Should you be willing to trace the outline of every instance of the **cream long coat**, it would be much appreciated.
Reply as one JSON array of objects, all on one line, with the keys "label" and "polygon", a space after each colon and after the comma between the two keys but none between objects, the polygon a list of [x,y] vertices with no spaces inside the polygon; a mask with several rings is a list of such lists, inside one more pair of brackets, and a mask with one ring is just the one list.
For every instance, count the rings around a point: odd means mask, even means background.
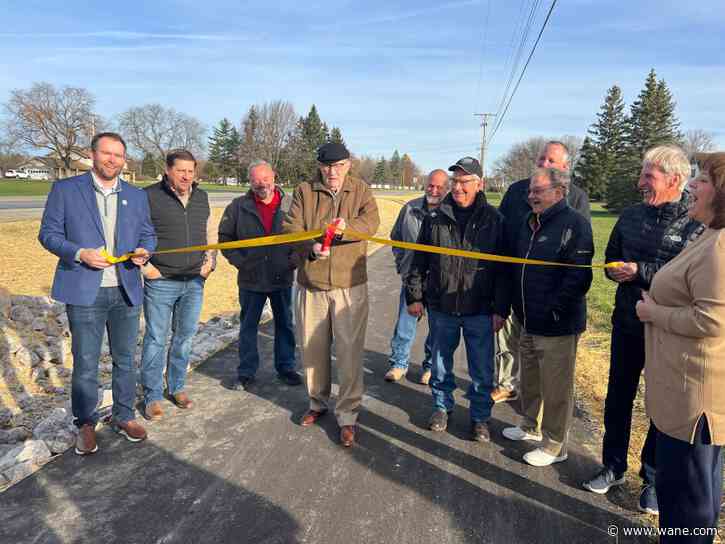
[{"label": "cream long coat", "polygon": [[656,273],[651,284],[650,294],[655,302],[652,322],[646,324],[646,362],[645,369],[647,413],[659,430],[674,438],[691,443],[700,417],[704,415],[707,419],[713,444],[725,445],[725,229],[717,230],[707,229],[698,239],[691,243],[677,256]]}]

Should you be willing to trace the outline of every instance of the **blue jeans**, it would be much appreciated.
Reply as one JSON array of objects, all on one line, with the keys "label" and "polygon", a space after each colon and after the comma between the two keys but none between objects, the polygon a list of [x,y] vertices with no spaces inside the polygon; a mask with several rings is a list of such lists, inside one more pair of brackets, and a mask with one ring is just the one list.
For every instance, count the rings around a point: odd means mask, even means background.
[{"label": "blue jeans", "polygon": [[134,368],[134,357],[138,335],[141,306],[132,306],[120,287],[101,287],[92,306],[67,305],[66,309],[72,338],[72,352],[74,360],[72,378],[72,411],[75,418],[75,424],[79,427],[85,424],[95,425],[98,419],[96,408],[98,400],[98,367],[104,331],[107,331],[113,363],[112,376],[113,415],[114,420],[123,423],[134,419],[134,406],[136,387],[136,376]]},{"label": "blue jeans", "polygon": [[295,371],[295,341],[294,328],[292,319],[291,288],[264,293],[251,291],[239,288],[239,294],[240,308],[239,361],[238,374],[239,378],[252,378],[256,373],[260,365],[257,341],[259,321],[265,302],[269,298],[274,319],[274,365],[278,374]]},{"label": "blue jeans", "polygon": [[[398,318],[395,328],[394,334],[391,340],[391,354],[389,360],[391,368],[396,368],[407,369],[409,365],[410,352],[415,339],[418,321],[418,318],[410,315],[407,310],[407,306],[405,296],[405,288],[401,288]],[[428,317],[429,326],[429,330],[424,347],[425,355],[422,367],[424,371],[431,369],[432,339],[432,328],[430,313]]]},{"label": "blue jeans", "polygon": [[455,405],[453,395],[456,385],[453,371],[454,353],[460,342],[460,335],[462,330],[466,349],[469,376],[471,381],[466,397],[470,402],[470,415],[473,423],[485,421],[490,417],[493,401],[490,396],[493,385],[494,365],[494,343],[492,317],[489,315],[455,316],[430,310],[434,322],[433,363],[430,385],[436,410],[452,411]]},{"label": "blue jeans", "polygon": [[[166,377],[168,394],[172,395],[180,392],[184,389],[189,359],[193,338],[197,330],[203,299],[204,280],[201,276],[187,280],[175,280],[162,278],[146,281],[144,289],[144,312],[146,324],[141,363],[141,382],[143,387],[145,404],[163,399],[163,370],[167,367]],[[166,343],[171,328],[172,336],[167,359],[166,354]]]}]

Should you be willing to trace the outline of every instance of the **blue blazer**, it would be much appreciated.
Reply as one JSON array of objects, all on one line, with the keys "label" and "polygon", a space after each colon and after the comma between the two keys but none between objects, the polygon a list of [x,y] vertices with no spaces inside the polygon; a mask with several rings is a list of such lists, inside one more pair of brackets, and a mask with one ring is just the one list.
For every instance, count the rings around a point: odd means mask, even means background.
[{"label": "blue blazer", "polygon": [[[77,251],[82,248],[98,248],[106,245],[105,238],[97,203],[91,172],[54,182],[46,203],[39,234],[39,241],[47,250],[60,258],[55,273],[51,295],[56,300],[69,304],[89,306],[94,303],[101,283],[102,271],[74,261]],[[156,235],[151,221],[148,200],[146,192],[119,179],[120,189],[118,197],[115,243],[116,256],[133,251],[138,246],[153,252],[156,246]],[[140,269],[129,260],[116,265],[120,283],[132,305],[140,305],[143,300],[143,289]]]}]

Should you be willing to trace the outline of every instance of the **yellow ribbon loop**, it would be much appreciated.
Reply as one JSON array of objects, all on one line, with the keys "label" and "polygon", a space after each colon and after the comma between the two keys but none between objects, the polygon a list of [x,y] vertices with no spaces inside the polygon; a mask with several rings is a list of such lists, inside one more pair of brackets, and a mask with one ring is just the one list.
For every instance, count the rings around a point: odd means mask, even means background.
[{"label": "yellow ribbon loop", "polygon": [[[321,230],[287,234],[280,234],[247,239],[220,243],[186,247],[155,251],[150,254],[153,255],[179,253],[185,253],[197,251],[234,249],[292,243],[310,240],[320,237],[325,231]],[[101,253],[109,263],[114,264],[126,261],[135,256],[132,252],[116,257],[110,255],[103,249]]]},{"label": "yellow ribbon loop", "polygon": [[[614,268],[622,266],[623,262],[596,263],[589,265],[574,264],[506,256],[480,252],[391,240],[376,237],[349,229],[344,230],[345,235],[357,239],[403,249],[448,255],[481,260],[514,264],[538,265],[577,268]],[[322,229],[288,234],[280,234],[220,243],[155,251],[153,255],[177,253],[184,253],[197,251],[235,249],[293,243],[319,238],[326,231]],[[101,250],[102,255],[112,264],[126,261],[135,255],[130,253],[117,257],[108,254],[105,250]]]}]

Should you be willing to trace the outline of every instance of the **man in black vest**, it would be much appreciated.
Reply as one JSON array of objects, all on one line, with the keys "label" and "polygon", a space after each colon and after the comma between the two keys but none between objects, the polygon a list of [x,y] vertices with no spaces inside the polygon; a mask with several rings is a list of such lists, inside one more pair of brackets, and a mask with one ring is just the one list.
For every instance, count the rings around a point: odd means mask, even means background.
[{"label": "man in black vest", "polygon": [[[215,267],[215,254],[197,251],[188,253],[154,255],[143,269],[145,281],[144,296],[144,312],[146,325],[141,362],[141,381],[144,392],[144,414],[148,420],[157,420],[163,417],[163,371],[165,366],[168,397],[181,409],[190,408],[193,403],[184,389],[189,357],[201,310],[205,280]],[[210,212],[208,196],[194,181],[196,165],[195,157],[188,150],[174,150],[166,156],[166,173],[161,181],[146,188],[150,206],[152,222],[157,233],[159,250],[207,244],[207,229]],[[173,335],[166,359],[166,344],[170,327]]]}]

